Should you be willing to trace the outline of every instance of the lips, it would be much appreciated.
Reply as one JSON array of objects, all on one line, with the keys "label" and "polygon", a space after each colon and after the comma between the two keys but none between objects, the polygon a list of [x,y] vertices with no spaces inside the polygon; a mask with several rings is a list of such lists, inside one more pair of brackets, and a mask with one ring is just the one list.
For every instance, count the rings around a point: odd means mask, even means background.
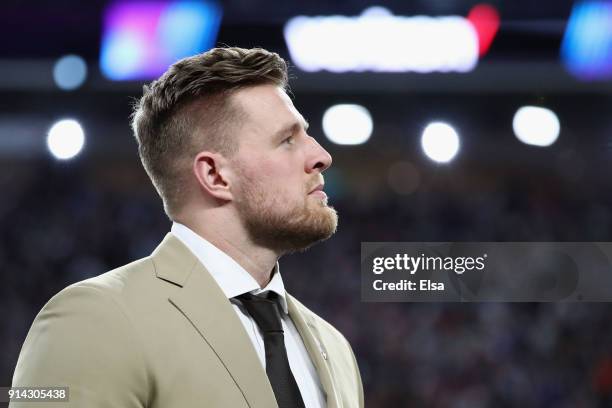
[{"label": "lips", "polygon": [[323,191],[324,185],[323,183],[322,183],[318,185],[313,189],[308,193],[311,194],[318,191]]},{"label": "lips", "polygon": [[322,184],[317,185],[314,189],[310,191],[309,196],[317,197],[324,200],[327,200],[327,196],[325,192],[323,191],[324,185],[324,184],[320,183]]}]

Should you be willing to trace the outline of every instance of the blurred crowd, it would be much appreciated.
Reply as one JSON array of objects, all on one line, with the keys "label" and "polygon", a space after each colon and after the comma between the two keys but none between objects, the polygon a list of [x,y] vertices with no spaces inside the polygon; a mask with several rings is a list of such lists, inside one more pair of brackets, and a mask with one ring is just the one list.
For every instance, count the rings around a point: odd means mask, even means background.
[{"label": "blurred crowd", "polygon": [[[507,407],[612,407],[612,307],[605,303],[363,303],[360,298],[360,241],[609,241],[612,233],[612,195],[600,194],[597,200],[545,189],[535,190],[512,182],[495,191],[467,195],[457,191],[419,191],[403,196],[391,194],[366,203],[351,198],[350,192],[330,200],[341,216],[338,234],[306,252],[281,258],[281,272],[288,290],[345,334],[355,350],[364,381],[367,407],[429,407],[452,408]],[[151,186],[116,188],[130,177],[118,172],[116,183],[102,183],[84,163],[67,166],[46,163],[32,169],[31,176],[18,184],[0,176],[0,185],[6,193],[0,202],[0,266],[1,270],[0,301],[3,318],[0,340],[4,350],[0,359],[0,386],[9,386],[20,348],[32,320],[47,300],[65,286],[104,272],[149,254],[171,227]],[[134,176],[139,183],[146,179]]]}]

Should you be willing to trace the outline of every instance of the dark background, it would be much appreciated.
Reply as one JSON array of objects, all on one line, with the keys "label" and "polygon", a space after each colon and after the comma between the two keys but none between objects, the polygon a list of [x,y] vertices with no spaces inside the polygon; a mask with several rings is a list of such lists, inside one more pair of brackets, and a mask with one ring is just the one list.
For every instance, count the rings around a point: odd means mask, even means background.
[{"label": "dark background", "polygon": [[[499,10],[503,21],[492,47],[474,72],[466,74],[351,74],[305,73],[292,67],[294,102],[311,124],[312,133],[335,159],[326,177],[331,202],[340,214],[339,231],[332,239],[305,252],[281,259],[281,268],[287,289],[336,327],[351,341],[361,367],[368,407],[612,407],[612,328],[608,303],[463,304],[363,303],[360,299],[359,259],[361,241],[610,241],[612,237],[612,190],[610,185],[612,133],[612,81],[580,82],[565,71],[559,61],[559,47],[573,1],[501,1],[489,2]],[[9,386],[18,354],[32,320],[48,299],[64,287],[149,254],[171,226],[139,161],[129,126],[130,105],[141,93],[142,82],[110,83],[97,70],[103,0],[38,2],[4,1],[0,7],[0,247],[0,310],[4,321],[0,328],[0,385]],[[294,15],[358,14],[372,3],[353,0],[333,2],[288,2],[226,1],[218,43],[245,47],[262,46],[289,58],[282,35],[283,22]],[[334,103],[359,103],[369,108],[375,124],[371,140],[360,146],[336,146],[326,139],[321,128],[322,113]],[[562,121],[559,141],[547,148],[530,147],[515,139],[511,125],[514,112],[524,104],[538,104],[554,110]],[[52,122],[63,117],[79,118],[88,137],[82,154],[69,162],[56,161],[46,152],[45,137]],[[441,166],[425,158],[420,147],[420,133],[433,119],[451,122],[461,137],[461,151],[453,162]],[[422,0],[377,3],[400,15],[465,15],[477,2],[462,0],[440,1]],[[83,87],[67,93],[54,87],[51,72],[54,60],[65,54],[79,54],[88,62],[89,76]],[[397,181],[416,186],[410,194],[397,193]]]}]

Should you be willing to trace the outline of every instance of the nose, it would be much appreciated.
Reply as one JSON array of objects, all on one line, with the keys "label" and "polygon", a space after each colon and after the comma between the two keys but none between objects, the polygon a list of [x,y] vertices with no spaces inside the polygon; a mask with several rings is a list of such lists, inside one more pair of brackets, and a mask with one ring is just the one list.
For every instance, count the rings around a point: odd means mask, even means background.
[{"label": "nose", "polygon": [[306,172],[310,173],[314,171],[317,171],[321,173],[330,167],[332,163],[332,157],[315,139],[310,136],[308,136],[311,143],[311,151],[308,159],[306,162]]}]

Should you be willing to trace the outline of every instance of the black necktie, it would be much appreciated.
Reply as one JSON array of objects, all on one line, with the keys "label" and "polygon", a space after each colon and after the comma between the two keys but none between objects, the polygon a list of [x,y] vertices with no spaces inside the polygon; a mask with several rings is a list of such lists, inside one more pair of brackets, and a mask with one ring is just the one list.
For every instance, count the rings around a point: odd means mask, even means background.
[{"label": "black necktie", "polygon": [[304,408],[304,404],[298,387],[290,368],[284,341],[284,335],[280,318],[277,311],[276,294],[269,291],[270,299],[246,293],[237,297],[262,331],[264,341],[266,362],[266,371],[274,392],[279,408]]}]

